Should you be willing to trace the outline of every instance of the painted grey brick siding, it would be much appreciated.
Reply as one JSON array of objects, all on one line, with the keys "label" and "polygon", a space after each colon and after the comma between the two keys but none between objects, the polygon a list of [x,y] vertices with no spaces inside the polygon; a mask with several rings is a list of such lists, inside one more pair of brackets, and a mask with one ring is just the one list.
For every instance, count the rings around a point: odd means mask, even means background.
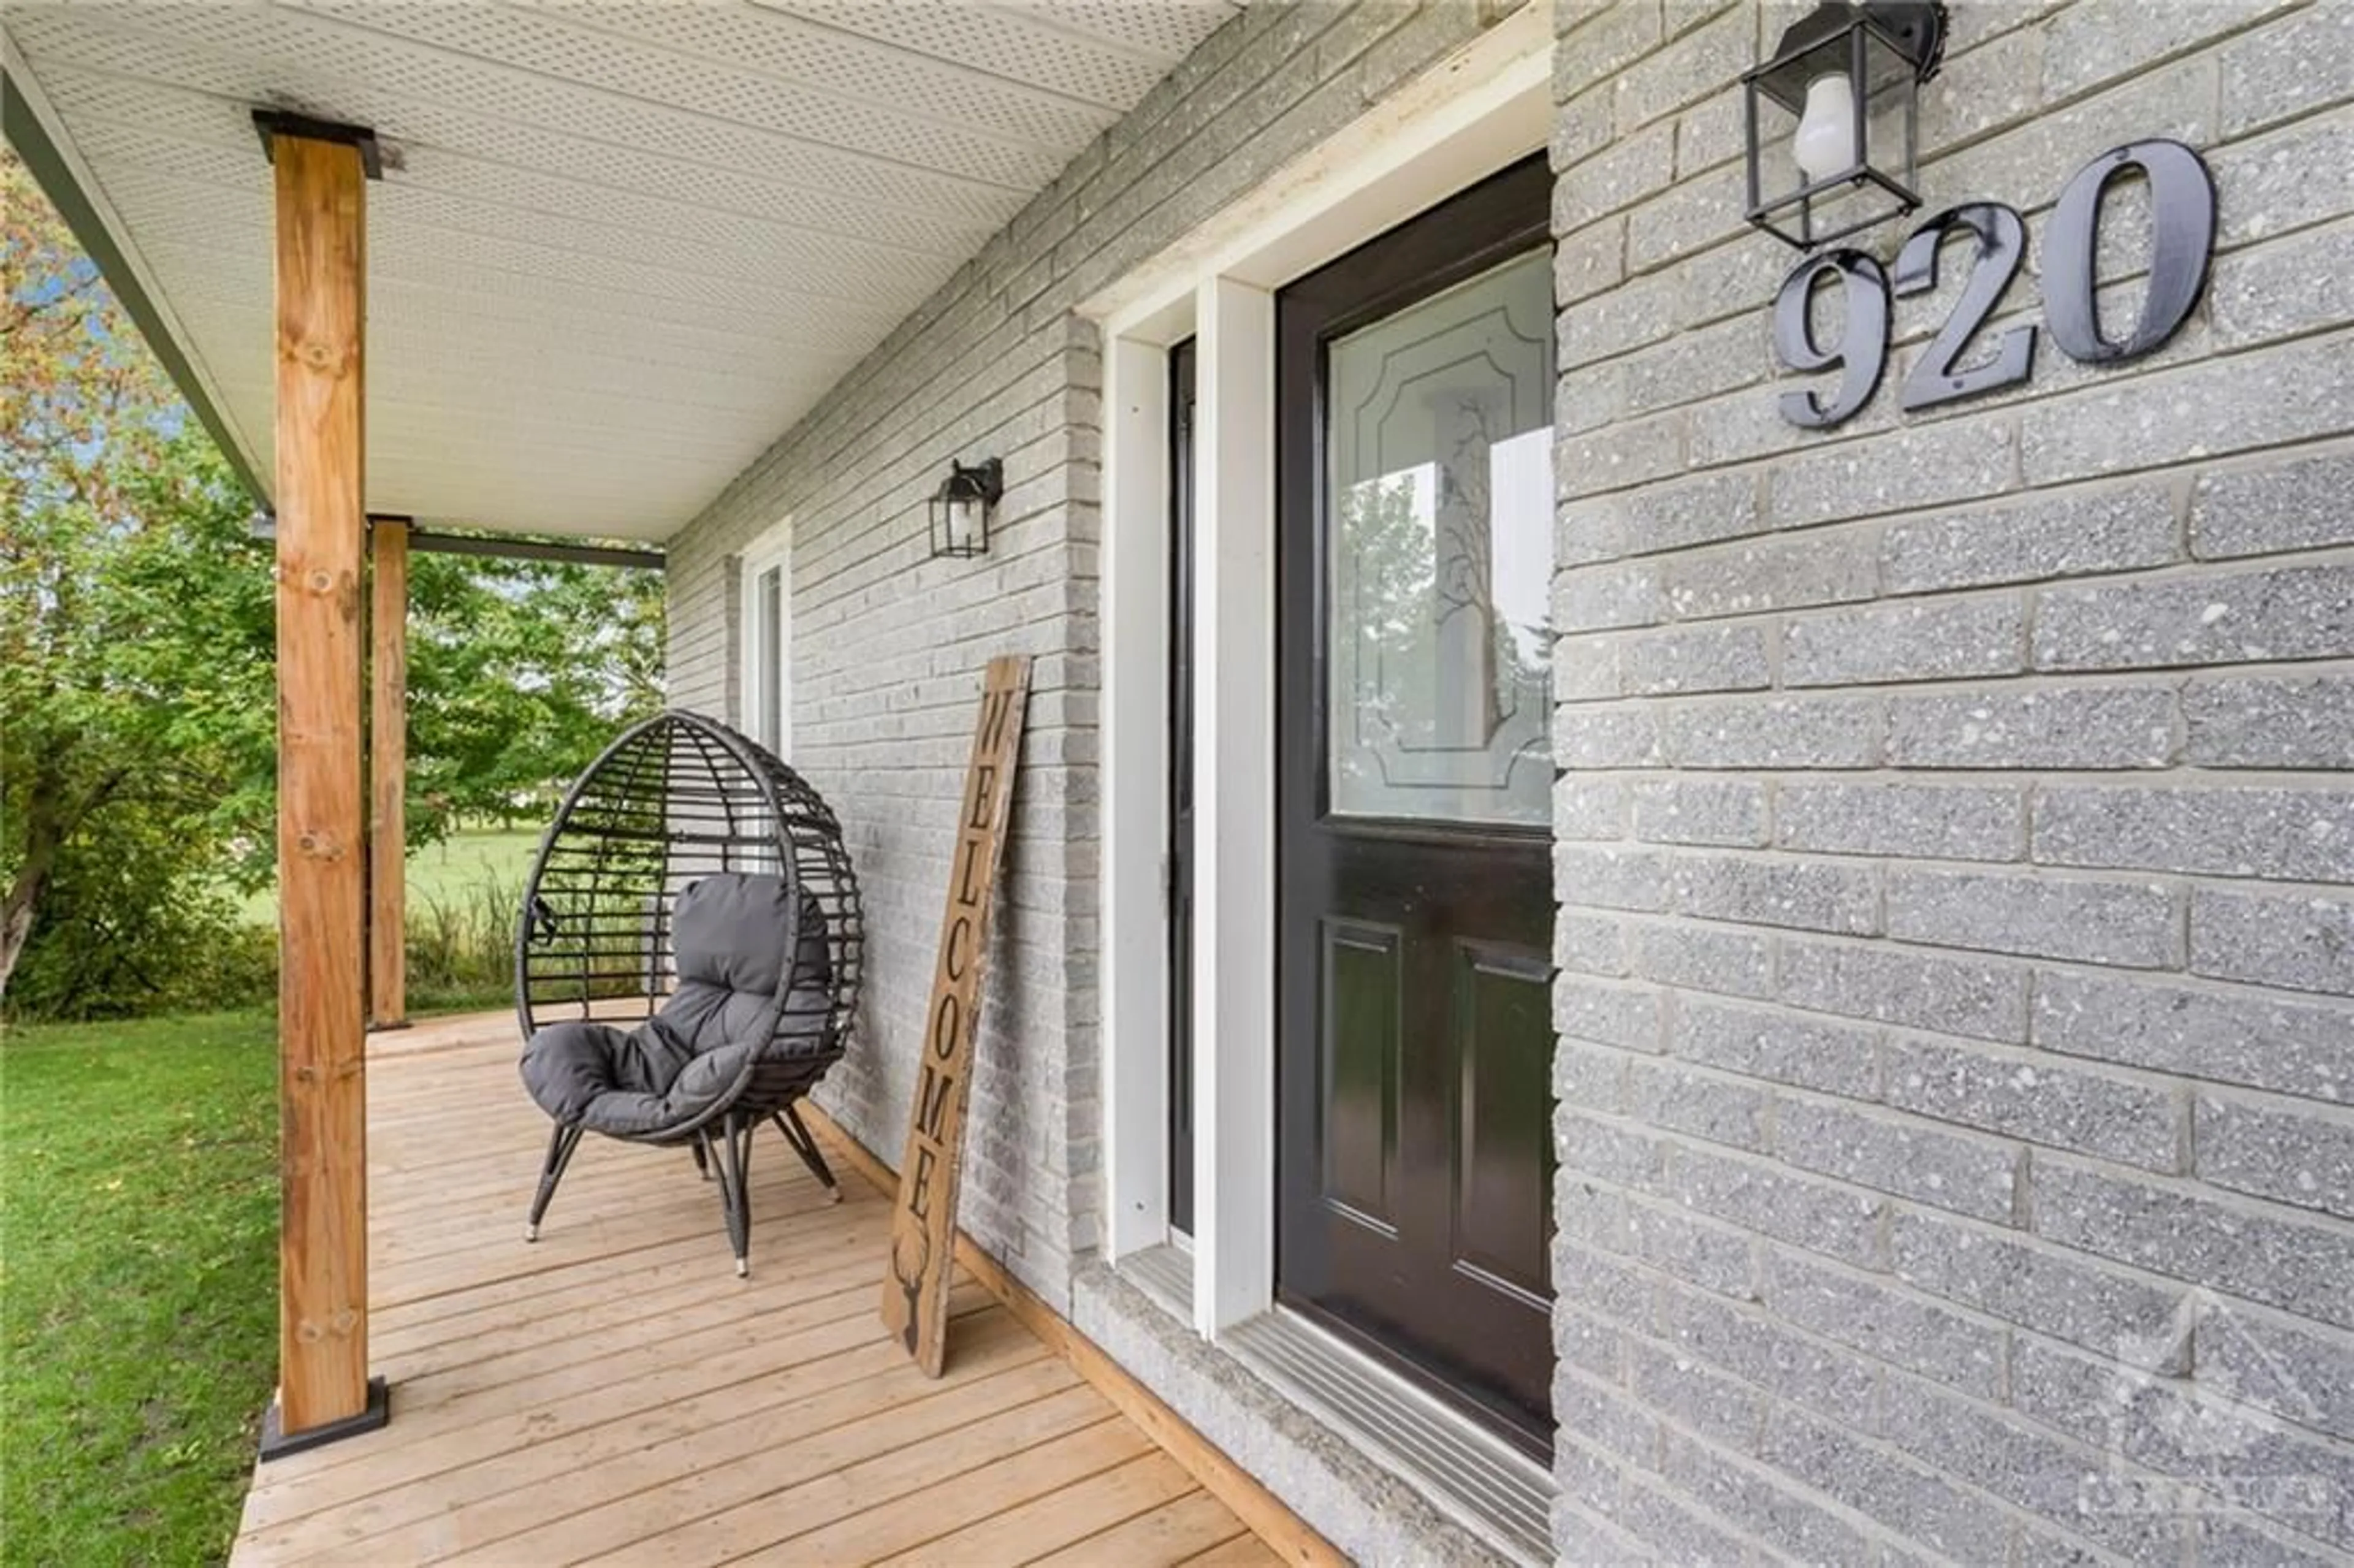
[{"label": "painted grey brick siding", "polygon": [[[2052,201],[2086,159],[2125,141],[2171,134],[2201,150],[2220,187],[2219,244],[2208,301],[2162,352],[2128,366],[2081,367],[2042,342],[2031,384],[1918,416],[1899,413],[1895,387],[1959,288],[1898,302],[1893,372],[1861,416],[1833,432],[1801,432],[1778,418],[1768,307],[1795,255],[1742,223],[1738,76],[1806,6],[1708,0],[1559,5],[1553,155],[1561,355],[1556,679],[1558,938],[1558,1547],[1573,1562],[1612,1557],[1599,1518],[1666,1560],[2354,1562],[2354,3],[1955,0],[1947,62],[1922,98],[1926,207],[1999,199],[2025,213],[2040,261]],[[2123,195],[2103,240],[2102,277],[2120,284],[2147,264]],[[2035,278],[2020,276],[2000,323],[2041,319]],[[1888,261],[1910,225],[1893,222],[1856,240]]]},{"label": "painted grey brick siding", "polygon": [[[737,705],[734,561],[779,518],[792,518],[792,758],[841,814],[867,903],[870,969],[857,1045],[820,1097],[853,1133],[893,1159],[903,1137],[949,872],[951,828],[982,664],[999,652],[1034,655],[1034,685],[969,1127],[961,1221],[974,1236],[1057,1308],[1068,1312],[1071,1272],[1099,1242],[1097,764],[1100,367],[1096,334],[1072,307],[1330,135],[1381,96],[1514,7],[1463,1],[1253,6],[1204,43],[671,543],[671,693],[683,706],[732,714]],[[964,562],[928,559],[924,502],[954,458],[1003,457],[1007,487],[987,556]]]}]

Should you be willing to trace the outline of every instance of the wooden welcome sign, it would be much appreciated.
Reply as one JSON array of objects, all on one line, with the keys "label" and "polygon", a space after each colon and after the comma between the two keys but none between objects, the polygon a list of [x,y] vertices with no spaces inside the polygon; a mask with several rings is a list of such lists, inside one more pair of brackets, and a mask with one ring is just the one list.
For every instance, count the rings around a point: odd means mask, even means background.
[{"label": "wooden welcome sign", "polygon": [[936,971],[894,1214],[890,1273],[883,1290],[882,1317],[928,1375],[939,1376],[944,1365],[949,1287],[952,1270],[961,1149],[993,892],[1008,821],[1031,669],[1028,656],[1009,656],[990,661],[963,795]]}]

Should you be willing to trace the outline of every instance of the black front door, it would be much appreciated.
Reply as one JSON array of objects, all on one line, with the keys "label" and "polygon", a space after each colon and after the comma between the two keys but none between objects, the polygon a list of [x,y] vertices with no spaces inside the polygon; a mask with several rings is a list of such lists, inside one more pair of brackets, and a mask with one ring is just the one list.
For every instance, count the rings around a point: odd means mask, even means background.
[{"label": "black front door", "polygon": [[1471,1406],[1534,1453],[1549,1452],[1551,1176],[1549,595],[1553,529],[1553,336],[1547,174],[1541,159],[1511,169],[1292,285],[1278,296],[1278,1295]]}]

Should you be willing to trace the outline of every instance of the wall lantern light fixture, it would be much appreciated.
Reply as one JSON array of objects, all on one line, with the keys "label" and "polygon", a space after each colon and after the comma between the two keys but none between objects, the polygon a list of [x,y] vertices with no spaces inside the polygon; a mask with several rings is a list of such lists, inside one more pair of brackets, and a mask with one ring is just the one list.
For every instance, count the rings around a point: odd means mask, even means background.
[{"label": "wall lantern light fixture", "polygon": [[952,461],[949,474],[928,503],[932,557],[970,557],[986,553],[991,520],[1003,489],[1002,460],[991,458],[972,466]]},{"label": "wall lantern light fixture", "polygon": [[1917,89],[1937,73],[1945,44],[1946,9],[1941,0],[1827,0],[1786,30],[1773,56],[1744,74],[1748,218],[1755,225],[1804,251],[1916,208]]}]

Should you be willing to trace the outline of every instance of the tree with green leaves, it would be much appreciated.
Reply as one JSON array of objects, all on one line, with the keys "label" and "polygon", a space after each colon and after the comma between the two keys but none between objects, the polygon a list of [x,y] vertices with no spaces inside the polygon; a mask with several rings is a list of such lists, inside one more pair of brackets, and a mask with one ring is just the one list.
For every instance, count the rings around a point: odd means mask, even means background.
[{"label": "tree with green leaves", "polygon": [[[233,945],[231,892],[268,883],[275,853],[274,611],[270,549],[250,537],[252,505],[80,249],[14,156],[0,151],[0,994],[21,1012],[135,1012],[146,999],[184,997],[193,955]],[[659,707],[663,635],[660,573],[419,554],[412,562],[408,842],[438,839],[462,819],[530,817],[627,721]]]},{"label": "tree with green leaves", "polygon": [[[86,258],[12,156],[0,162],[0,991],[5,991],[38,922],[65,908],[140,932],[150,946],[171,939],[205,897],[188,862],[270,807],[265,778],[271,750],[270,590],[268,558],[246,535],[249,504]],[[113,900],[95,897],[97,885],[113,877],[124,885]],[[132,855],[151,857],[143,877],[123,875]],[[154,836],[138,828],[161,822],[175,831]]]},{"label": "tree with green leaves", "polygon": [[657,571],[422,554],[411,557],[409,832],[412,844],[440,837],[461,820],[545,820],[561,789],[625,722],[660,710],[664,639],[663,578]]}]

